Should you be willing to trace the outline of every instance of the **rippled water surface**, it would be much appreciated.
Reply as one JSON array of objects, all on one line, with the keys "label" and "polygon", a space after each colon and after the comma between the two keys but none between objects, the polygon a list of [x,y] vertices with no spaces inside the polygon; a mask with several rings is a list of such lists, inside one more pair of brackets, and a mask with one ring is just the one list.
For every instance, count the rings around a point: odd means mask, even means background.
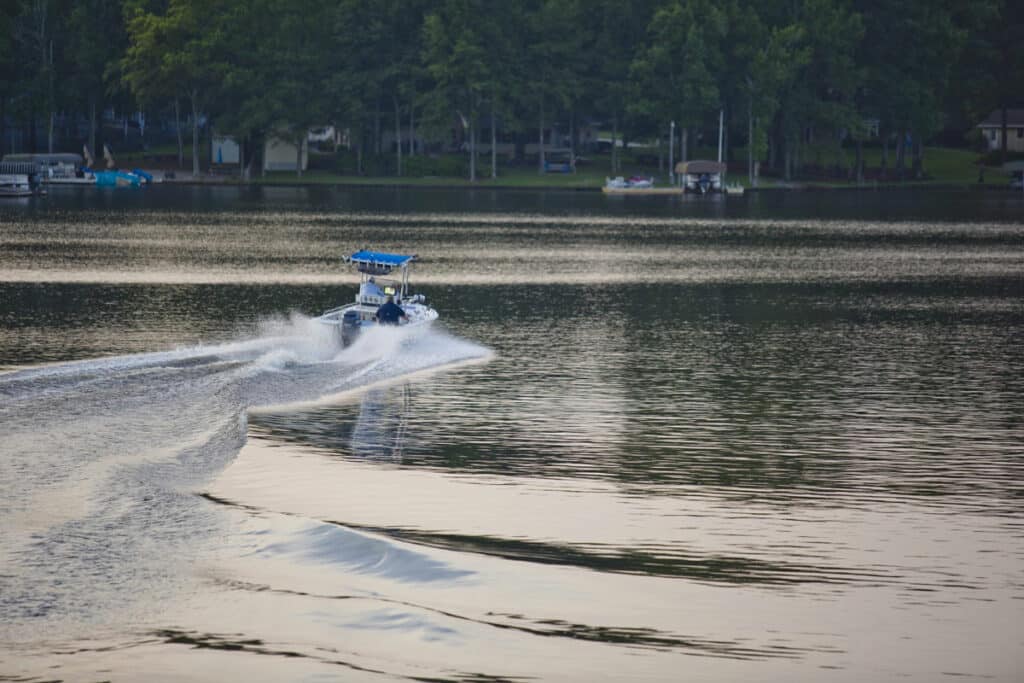
[{"label": "rippled water surface", "polygon": [[[767,194],[697,202],[577,193],[155,187],[144,192],[55,190],[46,198],[0,205],[0,680],[533,680],[854,681],[1024,678],[1024,200],[999,193]],[[339,257],[362,246],[421,255],[412,277],[442,316],[427,333],[383,330],[344,350],[309,318],[353,296],[355,280]]]}]

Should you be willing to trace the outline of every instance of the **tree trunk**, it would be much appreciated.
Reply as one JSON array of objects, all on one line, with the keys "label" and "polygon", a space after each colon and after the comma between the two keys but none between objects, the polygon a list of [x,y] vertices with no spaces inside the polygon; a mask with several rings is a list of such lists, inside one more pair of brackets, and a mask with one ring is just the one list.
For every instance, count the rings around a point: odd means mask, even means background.
[{"label": "tree trunk", "polygon": [[752,109],[752,96],[748,101],[748,184],[753,186],[754,182],[754,149],[755,145]]},{"label": "tree trunk", "polygon": [[787,136],[784,140],[783,155],[784,153],[783,166],[783,179],[788,182],[792,179],[792,169],[793,143]]},{"label": "tree trunk", "polygon": [[618,128],[618,118],[617,113],[613,116],[613,128],[611,144],[611,171],[613,175],[618,172],[618,150],[617,146]]},{"label": "tree trunk", "polygon": [[727,165],[730,159],[729,148],[730,143],[728,122],[729,118],[729,114],[727,109],[723,106],[722,113],[722,157],[721,161]]},{"label": "tree trunk", "polygon": [[496,118],[494,98],[492,96],[491,105],[490,118],[491,140],[491,179],[497,179],[497,163],[496,140]]},{"label": "tree trunk", "polygon": [[575,109],[570,112],[568,143],[569,153],[570,172],[575,173],[575,158],[576,140],[577,132],[576,128]]},{"label": "tree trunk", "polygon": [[856,142],[856,154],[855,167],[856,181],[858,185],[863,184],[864,180],[863,153],[863,141],[859,137]]},{"label": "tree trunk", "polygon": [[415,155],[415,147],[414,106],[414,102],[412,98],[410,100],[409,113],[410,111],[409,118],[410,128],[408,156],[411,157]]},{"label": "tree trunk", "polygon": [[182,169],[184,165],[184,148],[183,135],[181,127],[180,112],[180,99],[176,96],[174,99],[175,125],[177,138],[178,154],[178,168]]},{"label": "tree trunk", "polygon": [[545,170],[545,158],[544,137],[545,121],[544,100],[541,96],[540,103],[539,134],[538,165],[538,173],[543,174]]},{"label": "tree trunk", "polygon": [[198,94],[196,90],[192,90],[190,94],[192,113],[193,141],[192,142],[192,173],[194,177],[199,175],[199,132],[198,109]]},{"label": "tree trunk", "polygon": [[49,46],[48,64],[48,82],[47,105],[49,112],[47,146],[49,155],[53,153],[54,145],[55,106],[54,87],[54,78],[55,70],[53,64],[53,41],[49,40]]},{"label": "tree trunk", "polygon": [[1007,161],[1008,143],[1008,111],[1005,103],[1001,108],[1001,135],[1000,158],[1001,163]]},{"label": "tree trunk", "polygon": [[913,135],[913,180],[921,180],[925,175],[925,145],[922,143],[920,135]]},{"label": "tree trunk", "polygon": [[374,124],[374,148],[375,156],[379,157],[381,154],[381,120],[380,103],[379,98],[375,101]]},{"label": "tree trunk", "polygon": [[252,177],[252,172],[255,164],[259,156],[260,143],[262,142],[262,136],[254,134],[248,140],[249,146],[251,147],[246,164],[244,172],[244,180],[249,181]]},{"label": "tree trunk", "polygon": [[901,129],[899,133],[897,141],[896,160],[896,166],[897,176],[899,180],[903,180],[905,157],[905,148],[906,130]]},{"label": "tree trunk", "polygon": [[90,91],[88,100],[89,102],[89,126],[88,145],[90,154],[95,154],[96,146],[97,114],[97,108],[96,95]]},{"label": "tree trunk", "polygon": [[803,133],[801,128],[801,132],[797,137],[793,145],[792,152],[791,171],[791,175],[794,176],[799,173],[802,165],[802,153]]},{"label": "tree trunk", "polygon": [[470,112],[468,132],[469,136],[469,148],[470,162],[469,166],[470,182],[476,182],[476,129],[477,129],[475,112],[471,109]]},{"label": "tree trunk", "polygon": [[889,158],[889,131],[886,129],[880,129],[880,136],[882,140],[882,153],[879,173],[879,177],[884,180],[886,178],[887,174]]},{"label": "tree trunk", "polygon": [[575,152],[579,147],[580,129],[576,114],[574,110],[571,120],[570,141],[571,152],[574,160],[576,156]]},{"label": "tree trunk", "polygon": [[396,176],[402,177],[402,148],[401,125],[400,110],[397,96],[393,96],[393,101],[395,114],[396,134]]},{"label": "tree trunk", "polygon": [[681,142],[681,153],[680,160],[684,162],[688,161],[688,140],[689,128],[686,126],[682,127]]}]

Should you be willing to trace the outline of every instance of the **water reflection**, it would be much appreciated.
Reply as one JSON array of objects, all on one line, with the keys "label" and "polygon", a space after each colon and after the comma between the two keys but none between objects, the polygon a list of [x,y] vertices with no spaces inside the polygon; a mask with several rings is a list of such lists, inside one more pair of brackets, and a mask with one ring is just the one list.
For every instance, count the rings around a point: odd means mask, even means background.
[{"label": "water reflection", "polygon": [[[269,428],[270,437],[305,441],[342,455],[391,453],[404,466],[514,475],[585,478],[616,481],[638,495],[670,485],[727,486],[794,492],[841,489],[867,496],[893,492],[947,503],[965,493],[960,483],[967,476],[975,493],[1013,502],[1021,464],[1011,457],[976,458],[977,451],[1011,454],[1021,437],[1017,397],[1023,392],[1024,360],[1011,331],[1020,327],[1023,312],[991,303],[1009,283],[963,284],[952,300],[934,298],[931,285],[897,294],[888,287],[863,288],[855,305],[847,288],[650,286],[450,288],[436,294],[462,334],[483,340],[498,352],[487,366],[436,376],[429,383],[379,390],[356,406],[340,405],[297,414],[256,416],[253,423]],[[587,301],[588,305],[566,307],[566,301]],[[487,308],[493,300],[505,303],[501,309]]]},{"label": "water reflection", "polygon": [[352,430],[349,445],[349,452],[357,458],[401,463],[405,439],[408,428],[412,392],[410,384],[406,382],[396,388],[382,389],[371,389],[364,394],[359,405],[359,412]]}]

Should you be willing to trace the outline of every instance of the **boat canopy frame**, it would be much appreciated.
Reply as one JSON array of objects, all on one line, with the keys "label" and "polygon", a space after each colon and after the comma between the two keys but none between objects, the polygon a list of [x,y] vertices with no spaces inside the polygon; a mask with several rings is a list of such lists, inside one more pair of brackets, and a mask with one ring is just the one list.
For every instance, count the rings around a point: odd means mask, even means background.
[{"label": "boat canopy frame", "polygon": [[705,160],[688,161],[678,162],[675,169],[677,175],[681,175],[694,174],[692,175],[709,174],[726,174],[727,167],[725,163]]},{"label": "boat canopy frame", "polygon": [[411,263],[417,259],[417,254],[404,255],[370,251],[364,249],[344,257],[344,261],[355,265],[361,276],[361,282],[366,282],[372,277],[390,275],[395,268],[401,269],[401,292],[400,299],[404,299],[408,296],[409,275]]}]

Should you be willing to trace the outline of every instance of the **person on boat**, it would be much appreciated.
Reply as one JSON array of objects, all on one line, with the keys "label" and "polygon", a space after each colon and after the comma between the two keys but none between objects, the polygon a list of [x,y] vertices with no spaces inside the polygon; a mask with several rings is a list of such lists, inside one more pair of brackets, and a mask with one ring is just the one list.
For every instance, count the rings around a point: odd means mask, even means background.
[{"label": "person on boat", "polygon": [[376,283],[374,278],[370,276],[369,280],[361,285],[361,295],[384,296],[384,291]]},{"label": "person on boat", "polygon": [[401,318],[409,319],[403,309],[398,305],[394,303],[394,297],[389,295],[385,303],[378,308],[375,316],[380,324],[391,325],[398,325]]}]

